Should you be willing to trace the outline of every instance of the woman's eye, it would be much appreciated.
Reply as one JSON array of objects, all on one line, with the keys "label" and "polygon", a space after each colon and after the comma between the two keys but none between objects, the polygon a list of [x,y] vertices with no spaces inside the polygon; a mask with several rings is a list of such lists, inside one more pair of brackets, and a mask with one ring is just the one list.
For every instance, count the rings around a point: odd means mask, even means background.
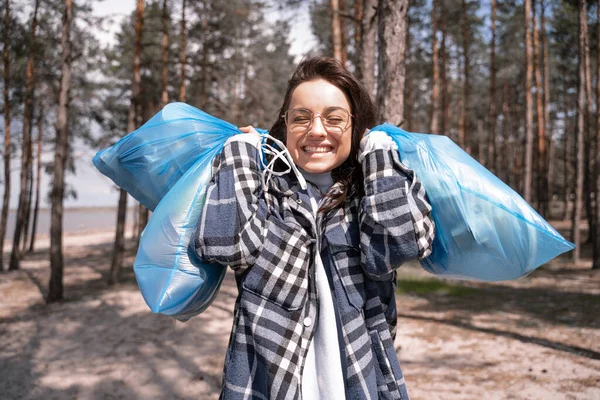
[{"label": "woman's eye", "polygon": [[305,117],[295,117],[294,119],[294,123],[307,123],[311,120],[309,118]]},{"label": "woman's eye", "polygon": [[339,125],[343,123],[343,119],[338,117],[330,117],[326,120],[328,124],[333,125]]}]

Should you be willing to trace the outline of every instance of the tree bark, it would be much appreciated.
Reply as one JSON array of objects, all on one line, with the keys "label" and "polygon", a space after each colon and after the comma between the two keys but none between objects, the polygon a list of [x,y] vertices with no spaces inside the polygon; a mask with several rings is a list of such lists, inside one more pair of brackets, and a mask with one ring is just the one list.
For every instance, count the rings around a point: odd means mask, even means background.
[{"label": "tree bark", "polygon": [[588,232],[587,243],[593,243],[596,235],[595,212],[595,208],[593,204],[595,196],[595,190],[593,178],[594,172],[593,161],[595,160],[594,149],[594,138],[591,127],[592,123],[593,109],[590,59],[589,50],[590,48],[589,43],[587,19],[583,23],[584,35],[584,46],[583,51],[585,61],[584,65],[586,96],[586,113],[585,121],[586,129],[584,135],[584,147],[585,151],[584,158],[585,167],[584,180],[584,193],[585,199],[586,215],[588,222]]},{"label": "tree bark", "polygon": [[[510,113],[509,96],[508,83],[505,79],[503,87],[502,114],[502,138],[503,148],[499,154],[506,154],[507,158],[506,162],[508,162],[512,154],[509,150],[508,145],[510,133],[508,128],[509,124]],[[498,172],[502,171],[502,179],[506,184],[510,185],[510,175],[508,172],[510,171],[509,164],[503,166],[498,163],[497,168]]]},{"label": "tree bark", "polygon": [[11,270],[19,269],[21,256],[20,249],[20,242],[23,232],[26,215],[28,179],[28,172],[31,162],[29,149],[31,138],[31,126],[33,110],[34,73],[35,51],[32,47],[36,40],[37,20],[37,15],[39,7],[39,0],[35,1],[31,32],[31,47],[29,53],[26,70],[25,99],[23,125],[23,136],[20,181],[20,190],[14,236],[9,268]]},{"label": "tree bark", "polygon": [[362,81],[361,61],[360,60],[361,57],[360,50],[362,46],[361,40],[362,28],[362,24],[364,17],[364,6],[365,0],[354,0],[354,47],[355,49],[353,62],[355,67],[355,75],[358,79]]},{"label": "tree bark", "polygon": [[374,98],[375,90],[375,50],[377,30],[376,18],[377,0],[364,0],[364,11],[361,26],[360,55],[359,62],[362,82],[369,94]]},{"label": "tree bark", "polygon": [[[133,68],[133,73],[131,91],[131,97],[128,118],[128,132],[132,132],[139,126],[137,113],[139,101],[141,76],[140,67],[142,33],[143,25],[144,0],[138,0],[136,10],[134,48],[132,64]],[[126,221],[127,195],[125,191],[121,189],[120,191],[117,218],[117,223],[113,253],[110,272],[108,280],[108,284],[114,284],[120,281],[125,244],[124,230]]]},{"label": "tree bark", "polygon": [[168,102],[168,71],[167,67],[168,61],[168,25],[167,4],[167,0],[163,0],[162,19],[162,40],[161,81],[161,108],[164,108]]},{"label": "tree bark", "polygon": [[398,126],[403,123],[404,115],[405,58],[406,44],[406,39],[408,28],[407,18],[408,0],[379,0],[378,14],[379,18],[378,25],[379,48],[378,57],[378,84],[377,105],[379,109],[381,123],[385,121]]},{"label": "tree bark", "polygon": [[586,9],[585,0],[578,0],[579,14],[579,60],[578,58],[579,68],[578,104],[576,151],[576,178],[575,201],[573,213],[572,228],[572,236],[575,247],[572,254],[574,262],[578,262],[580,257],[580,249],[581,239],[579,222],[580,224],[583,201],[583,177],[585,168],[584,161],[584,146],[585,126],[584,122],[585,106],[585,49],[585,36],[587,33]]},{"label": "tree bark", "polygon": [[339,12],[339,0],[330,0],[330,7],[332,15],[331,23],[332,35],[332,39],[333,57],[337,60],[343,63],[342,48],[342,36],[340,19]]},{"label": "tree bark", "polygon": [[[596,51],[597,61],[596,99],[596,132],[594,172],[594,183],[596,194],[600,194],[600,24],[597,24],[597,47]],[[600,235],[596,234],[594,238],[593,256],[592,269],[600,269]],[[600,201],[596,200],[595,205],[595,222],[596,228],[600,227]],[[597,21],[600,21],[600,7],[597,7]]]},{"label": "tree bark", "polygon": [[[179,102],[186,102],[186,62],[187,58],[186,53],[186,23],[185,14],[186,4],[186,0],[182,0],[182,4],[181,27],[181,45],[180,62],[181,66],[180,73],[181,77],[179,95]],[[207,18],[202,15],[203,21]],[[202,108],[204,108],[206,104],[202,104]],[[203,35],[207,32],[204,30]],[[205,52],[204,48],[202,52]],[[139,1],[138,6],[139,8]]]},{"label": "tree bark", "polygon": [[547,154],[546,143],[547,141],[545,129],[542,89],[540,48],[539,31],[534,2],[533,13],[533,42],[535,66],[536,105],[537,109],[538,151],[537,159],[538,159],[537,199],[539,204],[538,211],[542,216],[547,217],[547,200],[546,196],[547,190],[547,171],[546,162]]},{"label": "tree bark", "polygon": [[72,19],[72,0],[64,0],[61,47],[62,47],[62,66],[57,123],[56,145],[54,164],[54,176],[51,197],[50,256],[51,274],[49,284],[48,296],[46,300],[49,303],[63,299],[63,270],[62,233],[64,185],[64,175],[67,162],[69,140],[68,121],[70,102],[71,72],[71,47],[70,34]]},{"label": "tree bark", "polygon": [[346,22],[341,16],[346,15],[345,4],[345,0],[341,0],[341,3],[339,0],[335,0],[339,2],[339,13],[338,11],[339,18],[340,30],[341,52],[341,64],[347,67],[348,55],[347,40],[348,42],[347,26]]},{"label": "tree bark", "polygon": [[525,131],[525,137],[526,141],[525,148],[525,174],[523,186],[524,199],[531,204],[532,198],[533,148],[533,105],[532,92],[533,68],[532,45],[532,29],[531,6],[531,0],[525,0],[525,50],[526,68],[525,91],[526,102]]},{"label": "tree bark", "polygon": [[432,88],[431,103],[432,111],[431,115],[430,132],[433,133],[439,134],[440,104],[439,96],[440,88],[439,52],[437,39],[438,17],[438,6],[439,0],[433,0],[432,13],[431,17],[432,23]]},{"label": "tree bark", "polygon": [[450,110],[449,103],[450,105],[448,78],[448,54],[446,42],[447,42],[447,13],[445,3],[443,0],[441,6],[441,36],[442,34],[440,51],[441,55],[440,75],[441,85],[441,104],[440,127],[440,132],[444,134],[449,134],[450,114]]},{"label": "tree bark", "polygon": [[[463,145],[467,152],[471,154],[472,150],[471,148],[472,142],[470,132],[470,103],[469,99],[470,89],[469,79],[470,69],[469,44],[468,34],[470,29],[467,14],[467,5],[466,0],[462,0],[461,5],[461,27],[462,39],[463,61],[463,75],[464,79],[463,84],[463,106],[462,117]],[[478,148],[473,150],[474,154],[478,154]],[[476,142],[478,144],[479,137]]]},{"label": "tree bark", "polygon": [[40,102],[39,110],[38,123],[37,154],[36,152],[37,159],[36,162],[36,187],[35,202],[32,227],[28,252],[31,253],[34,251],[35,235],[36,235],[38,215],[39,211],[40,192],[41,184],[41,168],[42,164],[41,159],[42,152],[43,134],[43,111],[44,111]]},{"label": "tree bark", "polygon": [[10,26],[11,19],[10,12],[10,0],[5,0],[5,20],[3,34],[4,38],[3,43],[3,62],[4,70],[3,74],[4,86],[3,94],[4,100],[4,184],[4,191],[2,211],[0,223],[0,271],[4,271],[4,250],[3,250],[6,233],[10,197],[11,183],[10,170],[11,148],[11,132],[10,125],[11,121],[10,106],[10,63],[9,48]]},{"label": "tree bark", "polygon": [[544,160],[546,170],[548,170],[548,176],[545,195],[548,203],[547,204],[548,210],[550,210],[550,203],[552,200],[552,184],[554,180],[555,162],[550,163],[550,160],[553,160],[553,154],[556,150],[553,141],[549,110],[550,98],[550,76],[549,67],[548,44],[545,20],[545,10],[546,4],[545,0],[542,0],[541,5],[541,29],[542,47],[543,67],[544,103],[543,101],[544,119],[544,130],[546,133],[546,140],[548,144],[548,155]]},{"label": "tree bark", "polygon": [[489,170],[494,173],[496,172],[496,124],[497,120],[496,101],[496,7],[496,0],[491,0],[491,32],[490,55],[490,94],[488,140],[486,165]]}]

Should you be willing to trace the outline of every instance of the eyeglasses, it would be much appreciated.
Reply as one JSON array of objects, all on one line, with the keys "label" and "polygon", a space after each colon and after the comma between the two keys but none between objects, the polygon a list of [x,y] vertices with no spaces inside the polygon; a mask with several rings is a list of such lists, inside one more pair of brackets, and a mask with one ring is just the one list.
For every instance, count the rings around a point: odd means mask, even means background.
[{"label": "eyeglasses", "polygon": [[352,115],[346,109],[338,107],[332,107],[321,113],[314,113],[307,109],[293,109],[286,111],[284,115],[283,115],[286,125],[291,132],[299,134],[306,132],[312,127],[313,122],[316,117],[320,118],[323,126],[326,131],[330,133],[342,133],[346,131],[350,125]]}]

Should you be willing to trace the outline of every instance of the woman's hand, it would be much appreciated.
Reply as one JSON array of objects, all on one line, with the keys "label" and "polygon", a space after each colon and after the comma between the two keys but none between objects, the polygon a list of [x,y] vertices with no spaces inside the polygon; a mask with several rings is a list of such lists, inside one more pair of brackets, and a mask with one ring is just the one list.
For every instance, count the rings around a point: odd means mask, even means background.
[{"label": "woman's hand", "polygon": [[259,135],[259,134],[255,129],[253,126],[249,125],[248,126],[240,127],[237,128],[242,132],[252,134]]}]

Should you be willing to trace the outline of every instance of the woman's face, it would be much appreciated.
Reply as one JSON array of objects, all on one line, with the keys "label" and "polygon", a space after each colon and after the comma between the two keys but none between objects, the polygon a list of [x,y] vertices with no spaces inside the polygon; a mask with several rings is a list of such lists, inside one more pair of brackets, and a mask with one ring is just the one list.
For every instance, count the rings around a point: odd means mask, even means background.
[{"label": "woman's face", "polygon": [[286,114],[287,135],[286,133],[286,145],[296,165],[305,171],[312,173],[320,173],[331,171],[342,164],[349,156],[351,149],[352,123],[350,115],[350,105],[345,95],[339,88],[324,80],[315,80],[302,83],[293,92],[289,108]]}]

